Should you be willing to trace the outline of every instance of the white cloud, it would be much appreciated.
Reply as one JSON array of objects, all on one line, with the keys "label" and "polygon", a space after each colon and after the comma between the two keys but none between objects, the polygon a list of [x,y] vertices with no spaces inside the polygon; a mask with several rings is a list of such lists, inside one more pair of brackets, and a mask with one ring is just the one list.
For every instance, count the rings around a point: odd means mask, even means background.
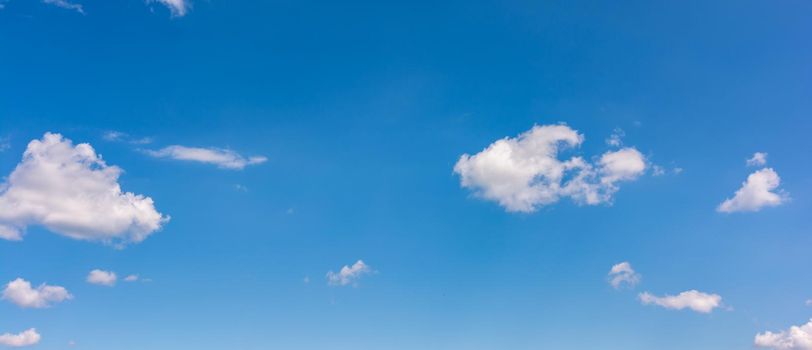
[{"label": "white cloud", "polygon": [[755,152],[752,157],[745,162],[749,166],[762,166],[766,164],[767,162],[767,158],[768,154],[763,152]]},{"label": "white cloud", "polygon": [[720,307],[722,299],[718,294],[708,294],[694,290],[690,290],[681,293],[675,296],[667,295],[662,297],[658,297],[646,292],[640,294],[639,298],[644,305],[654,304],[669,309],[681,310],[687,308],[700,313],[710,313],[714,309]]},{"label": "white cloud", "polygon": [[86,280],[87,282],[93,284],[107,286],[114,286],[117,280],[117,276],[114,272],[95,269],[88,274]]},{"label": "white cloud", "polygon": [[85,14],[85,13],[81,4],[72,3],[66,0],[41,0],[44,2],[42,3],[53,5],[61,8],[78,11],[78,13]]},{"label": "white cloud", "polygon": [[782,205],[787,199],[787,195],[784,191],[773,192],[780,184],[780,178],[776,172],[771,168],[764,168],[749,175],[747,179],[739,190],[737,190],[733,198],[727,199],[717,207],[717,211],[726,213],[746,211],[758,211],[764,207]]},{"label": "white cloud", "polygon": [[134,274],[133,274],[126,276],[123,280],[126,282],[135,282],[139,280],[139,276]]},{"label": "white cloud", "polygon": [[361,260],[359,260],[351,266],[346,265],[337,273],[330,271],[327,274],[328,285],[336,286],[344,286],[352,284],[355,285],[360,278],[364,275],[372,272],[371,268]]},{"label": "white cloud", "polygon": [[768,348],[776,350],[812,350],[812,319],[807,323],[800,326],[793,326],[788,330],[776,333],[770,332],[760,333],[755,336],[754,344],[758,347]]},{"label": "white cloud", "polygon": [[65,139],[60,134],[46,133],[41,140],[32,140],[28,145],[22,160],[4,183],[0,185],[0,238],[20,241],[28,225],[41,225],[58,234],[75,239],[120,244],[140,242],[159,229],[169,218],[156,211],[151,198],[122,191],[117,181],[122,171],[119,167],[107,165],[89,144],[83,143],[74,146],[71,140]]},{"label": "white cloud", "polygon": [[180,17],[185,15],[188,11],[191,6],[188,0],[148,0],[148,2],[158,2],[169,8],[173,16],[177,16]]},{"label": "white cloud", "polygon": [[625,137],[625,133],[622,129],[618,128],[615,128],[612,134],[605,141],[607,145],[615,147],[620,147],[623,143],[621,138]]},{"label": "white cloud", "polygon": [[34,345],[40,342],[41,337],[39,333],[37,333],[36,329],[32,328],[17,334],[13,334],[7,333],[0,335],[0,345],[11,347],[22,347]]},{"label": "white cloud", "polygon": [[168,158],[178,160],[192,161],[217,165],[219,168],[235,170],[240,170],[249,165],[261,164],[268,160],[262,156],[255,156],[246,158],[235,152],[227,149],[189,147],[177,145],[172,145],[156,151],[151,150],[147,150],[146,153],[152,156],[162,158]]},{"label": "white cloud", "polygon": [[63,287],[59,286],[52,286],[43,284],[33,289],[31,283],[18,277],[7,284],[2,295],[2,299],[9,301],[23,308],[45,308],[50,306],[54,303],[58,303],[67,300],[72,299],[72,295]]},{"label": "white cloud", "polygon": [[618,289],[625,285],[632,288],[638,284],[641,278],[641,275],[635,272],[629,262],[621,262],[612,267],[608,275],[610,284],[616,289]]},{"label": "white cloud", "polygon": [[647,166],[644,156],[634,148],[625,148],[604,153],[594,165],[578,156],[565,160],[557,159],[560,149],[579,146],[583,141],[583,135],[565,125],[536,126],[515,138],[502,138],[475,155],[463,154],[454,167],[454,172],[461,176],[461,186],[474,190],[482,198],[496,201],[509,211],[532,212],[542,206],[557,202],[562,197],[569,197],[579,203],[591,205],[610,202],[614,193],[618,191],[617,182],[634,180],[643,173]]}]

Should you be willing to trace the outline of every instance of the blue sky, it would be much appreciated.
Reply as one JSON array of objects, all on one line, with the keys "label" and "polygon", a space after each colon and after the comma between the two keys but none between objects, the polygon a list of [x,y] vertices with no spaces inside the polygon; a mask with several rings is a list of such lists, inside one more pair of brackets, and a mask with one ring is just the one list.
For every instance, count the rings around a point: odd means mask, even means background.
[{"label": "blue sky", "polygon": [[[812,103],[812,3],[807,1],[629,2],[624,3],[489,1],[444,2],[192,1],[0,0],[0,237],[0,345],[22,345],[36,349],[619,349],[812,349],[812,305],[810,212],[812,193],[809,158]],[[610,269],[622,276],[614,288]]]}]

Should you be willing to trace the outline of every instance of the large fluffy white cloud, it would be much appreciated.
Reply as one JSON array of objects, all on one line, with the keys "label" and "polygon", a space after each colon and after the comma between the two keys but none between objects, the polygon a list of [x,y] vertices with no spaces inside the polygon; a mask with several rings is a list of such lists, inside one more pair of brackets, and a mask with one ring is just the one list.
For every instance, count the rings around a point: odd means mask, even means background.
[{"label": "large fluffy white cloud", "polygon": [[371,273],[372,269],[361,260],[359,260],[351,266],[346,265],[337,273],[330,270],[327,274],[327,280],[329,285],[338,286],[344,286],[352,284],[356,284],[361,277],[366,274]]},{"label": "large fluffy white cloud", "polygon": [[75,145],[60,134],[46,133],[41,140],[34,140],[29,143],[21,161],[0,188],[0,238],[11,240],[21,240],[26,227],[30,225],[41,225],[56,233],[75,239],[123,244],[131,242],[140,242],[159,229],[169,218],[156,211],[152,198],[122,191],[117,181],[122,171],[119,167],[107,165],[89,144],[84,143]]},{"label": "large fluffy white cloud", "polygon": [[212,164],[224,169],[240,170],[249,165],[261,164],[268,160],[263,156],[253,156],[247,158],[233,151],[226,149],[189,147],[177,145],[173,145],[157,150],[149,150],[145,152],[152,156],[162,158],[168,158],[178,160],[191,161]]},{"label": "large fluffy white cloud", "polygon": [[734,197],[727,199],[717,207],[717,211],[726,213],[748,211],[758,211],[765,207],[772,206],[778,206],[785,202],[787,198],[787,194],[780,190],[776,191],[780,184],[780,178],[776,172],[771,168],[764,168],[753,173],[748,176],[747,180],[743,183],[741,188],[735,192]]},{"label": "large fluffy white cloud", "polygon": [[634,270],[629,262],[622,262],[614,265],[610,270],[608,275],[610,286],[611,284],[613,288],[618,289],[624,286],[627,286],[631,288],[638,284],[641,278],[640,274],[634,271]]},{"label": "large fluffy white cloud", "polygon": [[687,308],[700,313],[709,313],[722,305],[722,297],[716,294],[711,294],[700,292],[696,290],[691,290],[680,293],[675,296],[668,295],[661,297],[656,296],[646,292],[640,294],[639,297],[641,302],[646,305],[654,304],[669,309],[681,310]]},{"label": "large fluffy white cloud", "polygon": [[507,137],[493,143],[475,155],[463,154],[454,167],[454,172],[460,175],[462,186],[473,190],[483,198],[496,201],[509,211],[531,212],[542,206],[554,203],[563,197],[569,197],[579,203],[594,205],[611,201],[614,193],[618,191],[618,182],[633,180],[646,171],[647,163],[644,156],[637,149],[629,147],[604,153],[594,164],[578,156],[559,160],[559,150],[580,146],[584,139],[583,135],[565,125],[536,126],[514,138]]},{"label": "large fluffy white cloud", "polygon": [[11,347],[21,347],[34,345],[40,342],[41,337],[39,333],[37,333],[36,329],[32,328],[17,334],[13,334],[7,333],[0,335],[0,345]]},{"label": "large fluffy white cloud", "polygon": [[114,286],[116,283],[118,278],[115,272],[93,269],[88,275],[86,279],[87,282],[93,284],[107,286]]},{"label": "large fluffy white cloud", "polygon": [[48,307],[54,303],[58,303],[72,298],[72,296],[64,287],[58,286],[54,286],[43,284],[35,288],[33,288],[30,282],[21,278],[17,278],[7,284],[5,289],[3,290],[2,299],[9,301],[23,308],[43,308]]},{"label": "large fluffy white cloud", "polygon": [[757,334],[754,341],[755,346],[777,350],[812,350],[812,319],[807,323],[800,326],[792,326],[787,330],[774,333],[769,331]]}]

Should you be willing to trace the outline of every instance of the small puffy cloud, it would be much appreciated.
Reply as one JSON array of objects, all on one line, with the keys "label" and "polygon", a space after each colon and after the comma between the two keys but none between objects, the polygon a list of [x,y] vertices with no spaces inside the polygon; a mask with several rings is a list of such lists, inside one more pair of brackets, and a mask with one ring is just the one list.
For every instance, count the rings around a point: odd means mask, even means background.
[{"label": "small puffy cloud", "polygon": [[0,345],[11,347],[20,347],[31,346],[36,344],[40,342],[41,337],[39,333],[37,333],[36,329],[32,328],[17,334],[13,334],[7,333],[0,335]]},{"label": "small puffy cloud", "polygon": [[622,129],[618,128],[616,128],[610,136],[610,137],[605,140],[606,144],[610,146],[617,147],[619,147],[623,145],[622,139],[625,135],[625,133]]},{"label": "small puffy cloud", "polygon": [[63,287],[59,286],[52,286],[43,284],[35,288],[32,287],[31,283],[21,278],[17,278],[7,284],[2,295],[2,299],[13,303],[23,308],[45,308],[60,302],[71,299],[72,295]]},{"label": "small puffy cloud", "polygon": [[625,285],[632,288],[638,284],[641,278],[641,275],[635,272],[629,262],[621,262],[612,267],[608,275],[610,285],[617,290]]},{"label": "small puffy cloud", "polygon": [[43,3],[48,4],[62,8],[66,9],[73,10],[81,14],[85,14],[85,13],[81,4],[72,3],[66,0],[43,0]]},{"label": "small puffy cloud", "polygon": [[338,273],[331,271],[327,272],[327,280],[329,285],[338,286],[355,285],[360,278],[364,275],[372,272],[371,268],[361,260],[359,260],[351,266],[344,265]]},{"label": "small puffy cloud", "polygon": [[767,162],[767,158],[768,154],[764,152],[755,152],[752,157],[747,160],[746,163],[749,166],[762,166],[766,164]]},{"label": "small puffy cloud", "polygon": [[114,272],[95,269],[88,274],[86,280],[87,282],[93,284],[107,286],[114,286],[117,280],[117,276]]},{"label": "small puffy cloud", "polygon": [[615,182],[634,180],[644,172],[647,166],[643,155],[637,150],[633,148],[624,148],[614,152],[607,152],[599,159],[601,177],[600,178],[601,182],[607,186],[614,186]]},{"label": "small puffy cloud", "polygon": [[579,146],[583,141],[583,136],[566,125],[536,126],[515,138],[502,138],[475,155],[463,154],[454,167],[454,172],[461,176],[461,186],[471,189],[482,198],[494,200],[511,212],[532,212],[543,206],[553,204],[563,197],[569,197],[578,203],[592,205],[611,202],[614,193],[618,191],[617,182],[634,180],[644,172],[647,166],[645,158],[638,150],[629,147],[604,153],[594,165],[578,156],[563,160],[557,156],[560,150]]},{"label": "small puffy cloud", "polygon": [[0,187],[0,238],[10,240],[21,240],[25,229],[30,225],[41,225],[55,233],[75,239],[121,244],[142,242],[170,219],[156,211],[151,198],[129,192],[123,192],[118,182],[118,178],[122,172],[120,168],[106,164],[90,145],[85,143],[74,145],[71,140],[63,138],[60,134],[46,133],[41,140],[34,140],[29,143],[21,161]]},{"label": "small puffy cloud", "polygon": [[246,158],[232,150],[215,148],[205,148],[189,147],[177,145],[173,145],[157,150],[147,150],[146,153],[154,157],[205,163],[215,165],[222,169],[241,170],[247,166],[264,163],[268,159],[263,156],[254,156]]},{"label": "small puffy cloud", "polygon": [[775,191],[780,184],[780,178],[776,172],[771,168],[764,168],[753,173],[748,176],[747,180],[743,183],[741,188],[735,192],[734,197],[726,200],[717,207],[717,211],[726,213],[747,211],[752,212],[761,210],[763,207],[776,206],[780,205],[787,200],[787,194],[781,190]]},{"label": "small puffy cloud", "polygon": [[812,319],[807,323],[800,326],[792,326],[787,330],[776,333],[768,331],[764,333],[760,333],[755,336],[754,345],[758,347],[774,349],[775,350],[812,350]]},{"label": "small puffy cloud", "polygon": [[191,6],[188,0],[147,0],[150,2],[156,2],[160,3],[168,8],[172,14],[172,16],[182,17],[186,14]]},{"label": "small puffy cloud", "polygon": [[720,307],[722,299],[718,294],[708,294],[694,290],[690,290],[681,293],[675,296],[668,295],[661,297],[656,296],[646,292],[640,294],[638,299],[645,305],[649,305],[654,304],[669,309],[681,310],[687,308],[700,313],[710,313],[714,309]]},{"label": "small puffy cloud", "polygon": [[138,275],[132,274],[127,276],[123,279],[126,282],[134,282],[138,281],[140,277]]}]

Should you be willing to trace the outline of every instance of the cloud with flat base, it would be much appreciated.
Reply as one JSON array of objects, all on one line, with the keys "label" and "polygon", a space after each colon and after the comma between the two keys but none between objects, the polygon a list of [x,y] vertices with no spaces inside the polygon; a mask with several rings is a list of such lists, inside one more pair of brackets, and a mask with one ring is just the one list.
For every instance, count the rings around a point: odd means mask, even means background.
[{"label": "cloud with flat base", "polygon": [[667,309],[678,310],[688,309],[700,313],[711,313],[715,308],[721,307],[722,297],[716,294],[711,294],[705,293],[695,290],[691,290],[682,292],[675,296],[667,295],[659,297],[646,292],[640,294],[639,298],[642,304],[647,305],[656,305]]},{"label": "cloud with flat base", "polygon": [[788,330],[780,331],[776,333],[768,331],[763,333],[760,333],[755,336],[754,343],[755,347],[767,348],[777,350],[812,350],[812,319],[807,323],[800,326],[791,326]]},{"label": "cloud with flat base", "polygon": [[23,347],[35,345],[40,342],[41,338],[40,334],[33,328],[32,328],[17,334],[6,333],[0,335],[0,345],[4,346],[13,347]]},{"label": "cloud with flat base", "polygon": [[11,302],[22,308],[46,308],[57,303],[74,298],[64,287],[42,284],[37,287],[32,287],[31,283],[21,278],[17,278],[7,284],[3,291],[1,299]]},{"label": "cloud with flat base", "polygon": [[509,212],[532,212],[541,207],[558,202],[562,198],[569,198],[579,204],[594,205],[611,202],[615,193],[619,190],[619,183],[634,180],[644,173],[648,166],[645,158],[636,148],[628,147],[604,153],[596,161],[591,162],[577,156],[562,160],[558,154],[565,149],[578,147],[584,142],[584,136],[568,126],[560,125],[537,125],[516,137],[506,137],[496,141],[475,155],[463,154],[454,166],[454,172],[460,176],[461,187],[470,189],[479,197],[497,202]]},{"label": "cloud with flat base", "polygon": [[21,241],[27,227],[33,225],[43,226],[50,231],[73,239],[109,243],[120,245],[140,242],[159,230],[170,218],[156,211],[152,198],[130,192],[123,192],[117,180],[124,170],[107,164],[91,145],[84,143],[74,145],[72,141],[57,133],[46,133],[42,139],[33,140],[29,143],[21,161],[0,187],[0,239]]}]

